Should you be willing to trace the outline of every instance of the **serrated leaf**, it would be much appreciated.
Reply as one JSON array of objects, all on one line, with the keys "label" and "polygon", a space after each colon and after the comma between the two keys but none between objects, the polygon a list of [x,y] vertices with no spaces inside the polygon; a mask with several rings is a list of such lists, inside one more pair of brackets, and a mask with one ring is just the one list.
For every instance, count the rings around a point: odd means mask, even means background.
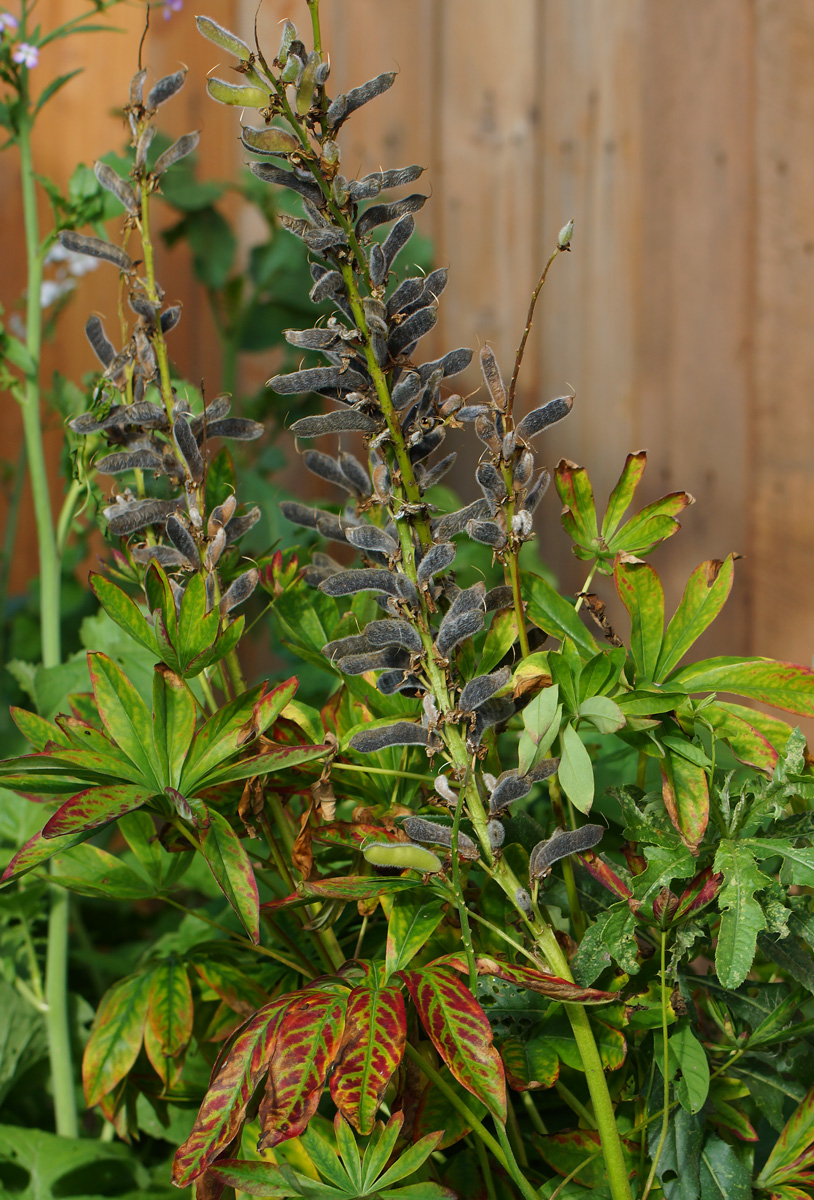
[{"label": "serrated leaf", "polygon": [[105,995],[98,1009],[91,1034],[84,1053],[82,1069],[83,1083],[88,1106],[95,1105],[125,1077],[135,1062],[142,1043],[151,979],[148,973],[128,977],[115,984]]},{"label": "serrated leaf", "polygon": [[143,701],[135,688],[116,664],[103,653],[88,653],[88,660],[93,690],[100,717],[107,731],[116,744],[137,768],[157,793],[163,790],[155,772],[150,751],[152,746],[152,719]]},{"label": "serrated leaf", "polygon": [[150,988],[147,1013],[147,1024],[161,1057],[150,1053],[152,1042],[146,1042],[147,1053],[156,1071],[166,1084],[168,1077],[166,1059],[176,1059],[186,1048],[192,1035],[193,1007],[192,995],[186,965],[179,960],[171,959],[157,965],[154,971]]},{"label": "serrated leaf", "polygon": [[701,1200],[750,1200],[753,1194],[751,1175],[748,1169],[740,1160],[731,1146],[719,1138],[711,1135],[707,1140],[701,1155],[700,1173],[701,1193]]},{"label": "serrated leaf", "polygon": [[402,992],[398,986],[378,987],[373,977],[354,989],[348,996],[344,1033],[336,1058],[330,1081],[331,1096],[339,1111],[363,1136],[371,1133],[375,1125],[376,1112],[391,1078],[401,1062],[406,1042],[406,1014]]},{"label": "serrated leaf", "polygon": [[624,562],[618,559],[613,570],[617,591],[630,616],[631,622],[631,634],[630,647],[637,673],[637,682],[653,680],[661,649],[664,630],[664,594],[659,576],[649,564]]},{"label": "serrated leaf", "polygon": [[721,841],[714,860],[715,871],[724,874],[724,884],[718,896],[719,905],[723,913],[719,933],[715,959],[718,978],[723,986],[733,989],[742,984],[754,962],[757,933],[765,928],[766,922],[760,905],[754,898],[756,892],[767,886],[769,879],[758,870],[752,852],[735,841],[727,839]]},{"label": "serrated leaf", "polygon": [[255,945],[259,940],[259,899],[257,886],[251,862],[240,840],[226,819],[218,812],[211,808],[207,809],[199,801],[195,803],[208,815],[208,824],[201,839],[201,851],[215,879]]},{"label": "serrated leaf", "polygon": [[691,575],[680,603],[667,628],[653,678],[660,682],[665,679],[720,612],[730,593],[734,574],[734,554],[730,554],[724,561],[710,560],[701,564]]},{"label": "serrated leaf", "polygon": [[561,758],[557,774],[561,787],[576,808],[587,815],[592,805],[594,796],[594,775],[590,755],[578,734],[571,725],[567,724],[563,729],[561,735]]},{"label": "serrated leaf", "polygon": [[561,640],[568,636],[582,652],[592,657],[597,651],[596,642],[583,624],[574,607],[555,590],[544,578],[526,572],[523,579],[529,617],[539,628]]},{"label": "serrated leaf", "polygon": [[443,918],[446,904],[442,898],[413,896],[402,892],[394,898],[388,922],[385,975],[386,979],[407,965],[435,931]]},{"label": "serrated leaf", "polygon": [[721,656],[690,664],[673,673],[669,678],[670,688],[684,690],[689,693],[702,692],[724,692],[746,697],[804,716],[814,716],[814,670],[795,664],[759,657],[747,658]]}]

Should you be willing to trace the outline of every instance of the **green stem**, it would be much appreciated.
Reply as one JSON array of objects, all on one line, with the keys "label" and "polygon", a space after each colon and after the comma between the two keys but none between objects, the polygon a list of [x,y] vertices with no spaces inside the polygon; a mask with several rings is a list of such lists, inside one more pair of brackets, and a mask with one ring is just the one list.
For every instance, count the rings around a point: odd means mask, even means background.
[{"label": "green stem", "polygon": [[666,977],[666,931],[660,931],[660,962],[663,1056],[662,1068],[663,1082],[663,1115],[661,1131],[646,1183],[640,1200],[646,1200],[654,1181],[657,1169],[666,1141],[669,1125],[669,1055],[668,1032],[668,997]]},{"label": "green stem", "polygon": [[528,1168],[529,1164],[518,1121],[510,1096],[507,1096],[507,1132],[515,1155],[522,1169]]},{"label": "green stem", "polygon": [[52,885],[48,927],[45,998],[48,1007],[46,1015],[56,1131],[60,1137],[77,1138],[79,1133],[73,1077],[69,1021],[67,1003],[67,953],[69,926],[69,895],[63,888]]},{"label": "green stem", "polygon": [[312,978],[316,976],[312,968],[305,972],[302,965],[280,953],[258,944],[236,933],[220,923],[181,903],[168,896],[164,896],[165,902],[188,915],[226,934],[232,941],[245,946],[288,967],[298,973],[306,973]]},{"label": "green stem", "polygon": [[581,608],[587,591],[590,586],[598,566],[598,560],[596,560],[592,566],[582,586],[576,600],[575,609],[576,613]]},{"label": "green stem", "polygon": [[499,1142],[505,1156],[509,1173],[517,1184],[519,1189],[526,1200],[537,1200],[537,1192],[526,1180],[517,1162],[509,1140],[505,1126],[495,1118],[495,1128]]},{"label": "green stem", "polygon": [[71,484],[61,508],[57,523],[56,534],[57,553],[61,556],[64,552],[71,526],[77,501],[83,489],[80,481],[75,479]]},{"label": "green stem", "polygon": [[350,771],[366,774],[380,774],[398,778],[418,780],[425,783],[432,784],[435,777],[421,774],[393,769],[338,762],[334,762],[331,766],[331,771],[341,770]]},{"label": "green stem", "polygon": [[309,7],[312,25],[313,41],[314,50],[321,56],[322,52],[321,35],[319,11],[319,0],[306,0]]},{"label": "green stem", "polygon": [[525,1091],[520,1093],[520,1097],[532,1125],[536,1132],[542,1136],[547,1136],[549,1132],[538,1111],[530,1091]]},{"label": "green stem", "polygon": [[[140,222],[140,229],[146,276],[148,299],[158,308],[160,304],[160,298],[155,276],[154,251],[151,235],[149,203],[149,190],[143,186],[142,191]],[[158,322],[152,340],[157,362],[160,389],[164,406],[168,419],[172,425],[173,400],[170,369],[166,345],[160,322]]]},{"label": "green stem", "polygon": [[591,1130],[596,1130],[596,1122],[593,1116],[586,1107],[559,1079],[554,1086],[557,1093],[572,1110],[585,1124]]},{"label": "green stem", "polygon": [[507,564],[512,591],[518,634],[522,656],[525,660],[530,654],[530,648],[526,626],[525,613],[522,596],[519,561],[519,550],[515,550],[509,556],[509,560]]},{"label": "green stem", "polygon": [[464,806],[464,788],[459,794],[454,817],[451,838],[452,870],[452,886],[461,927],[461,934],[468,966],[470,992],[477,996],[477,970],[467,909],[460,878],[460,860],[458,852],[458,843],[461,819]]},{"label": "green stem", "polygon": [[12,490],[8,502],[6,526],[3,539],[2,559],[0,561],[0,662],[6,662],[5,639],[10,571],[15,552],[26,463],[26,449],[24,441],[20,448],[14,476]]},{"label": "green stem", "polygon": [[481,1174],[485,1184],[488,1200],[497,1200],[497,1196],[489,1160],[484,1144],[478,1137],[474,1141],[475,1152],[477,1156]]}]

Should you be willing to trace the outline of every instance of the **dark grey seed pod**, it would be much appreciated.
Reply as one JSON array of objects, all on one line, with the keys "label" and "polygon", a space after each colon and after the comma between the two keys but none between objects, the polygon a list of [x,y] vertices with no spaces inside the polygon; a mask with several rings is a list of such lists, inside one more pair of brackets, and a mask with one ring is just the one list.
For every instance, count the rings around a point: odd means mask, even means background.
[{"label": "dark grey seed pod", "polygon": [[466,612],[450,620],[449,613],[444,619],[435,642],[436,648],[441,657],[446,659],[462,641],[480,631],[483,626],[483,616],[480,611]]},{"label": "dark grey seed pod", "polygon": [[534,456],[528,449],[524,449],[517,456],[515,460],[513,472],[513,483],[516,488],[520,488],[525,487],[531,477],[534,466]]},{"label": "dark grey seed pod", "polygon": [[460,407],[455,414],[456,420],[463,423],[473,422],[483,417],[488,417],[489,411],[483,404],[474,404]]},{"label": "dark grey seed pod", "polygon": [[122,411],[128,423],[143,429],[164,429],[168,427],[167,417],[163,408],[148,401],[142,401],[125,407]]},{"label": "dark grey seed pod", "polygon": [[523,503],[523,510],[533,513],[546,493],[550,484],[550,473],[544,468],[534,485],[527,494]]},{"label": "dark grey seed pod", "polygon": [[339,229],[325,228],[323,229],[313,229],[305,232],[302,239],[309,249],[321,254],[337,247],[347,245],[346,233]]},{"label": "dark grey seed pod", "polygon": [[171,514],[167,517],[166,526],[166,533],[173,545],[188,561],[193,568],[200,569],[200,558],[196,544],[190,533],[175,514]]},{"label": "dark grey seed pod", "polygon": [[334,514],[317,511],[316,520],[316,528],[321,535],[327,539],[347,544],[347,538],[348,524]]},{"label": "dark grey seed pod", "polygon": [[140,107],[142,102],[143,86],[146,79],[147,73],[146,69],[141,69],[133,75],[130,81],[128,107],[132,108],[136,108]]},{"label": "dark grey seed pod", "polygon": [[373,651],[368,650],[364,653],[341,657],[336,663],[338,669],[344,674],[356,676],[371,671],[379,671],[387,669],[406,669],[409,665],[409,655],[398,646],[392,646]]},{"label": "dark grey seed pod", "polygon": [[502,585],[492,589],[486,594],[485,601],[485,607],[487,612],[513,607],[514,600],[512,590],[510,587]]},{"label": "dark grey seed pod", "polygon": [[417,308],[420,299],[421,305],[431,304],[437,301],[447,285],[449,273],[447,268],[438,268],[425,277],[421,297],[416,297],[414,302]]},{"label": "dark grey seed pod", "polygon": [[115,358],[115,348],[106,336],[101,319],[95,315],[88,317],[85,327],[85,332],[92,349],[104,367],[109,367]]},{"label": "dark grey seed pod", "polygon": [[495,356],[490,347],[485,346],[481,349],[480,356],[481,370],[488,389],[496,407],[502,411],[506,411],[507,399],[506,392],[501,373]]},{"label": "dark grey seed pod", "polygon": [[386,335],[388,330],[385,305],[382,301],[375,297],[364,297],[362,300],[362,306],[364,311],[366,323],[370,331],[374,331]]},{"label": "dark grey seed pod", "polygon": [[379,243],[374,242],[370,249],[369,258],[369,269],[371,284],[375,287],[380,287],[384,284],[387,273],[387,266],[382,249]]},{"label": "dark grey seed pod", "polygon": [[135,469],[164,473],[164,463],[162,457],[151,450],[143,449],[134,451],[114,453],[106,456],[95,463],[96,471],[106,475],[114,475]]},{"label": "dark grey seed pod", "polygon": [[328,298],[345,295],[345,283],[340,273],[335,271],[324,271],[317,279],[308,296],[313,303],[319,303]]},{"label": "dark grey seed pod", "polygon": [[464,531],[469,520],[480,519],[489,515],[489,506],[485,500],[479,499],[465,508],[446,515],[433,524],[433,536],[438,541],[447,541],[452,537]]},{"label": "dark grey seed pod", "polygon": [[279,506],[283,514],[291,523],[308,528],[316,528],[317,518],[319,514],[318,510],[307,507],[297,502],[291,501],[282,501]]},{"label": "dark grey seed pod", "polygon": [[344,118],[347,108],[347,96],[341,92],[331,103],[326,114],[326,123],[329,129],[335,129]]},{"label": "dark grey seed pod", "polygon": [[347,656],[365,653],[369,648],[364,634],[349,636],[332,641],[323,646],[321,651],[332,663]]},{"label": "dark grey seed pod", "polygon": [[401,615],[401,610],[396,599],[390,596],[380,594],[372,597],[377,606],[392,617],[398,619]]},{"label": "dark grey seed pod", "polygon": [[214,536],[210,536],[206,549],[204,564],[206,572],[212,572],[215,568],[221,557],[226,546],[226,529],[222,527],[217,529]]},{"label": "dark grey seed pod", "polygon": [[444,477],[454,464],[457,458],[457,452],[452,452],[433,466],[426,468],[419,465],[416,472],[423,490],[426,491],[435,485]]},{"label": "dark grey seed pod", "polygon": [[139,136],[136,148],[135,161],[135,167],[138,172],[143,172],[146,166],[148,153],[156,132],[154,125],[147,125]]},{"label": "dark grey seed pod", "polygon": [[381,503],[388,503],[392,497],[392,481],[389,469],[386,463],[380,462],[374,467],[372,476],[373,488],[376,496]]},{"label": "dark grey seed pod", "polygon": [[128,212],[135,215],[140,211],[136,195],[131,185],[119,176],[116,171],[104,162],[98,161],[94,165],[94,172],[100,184],[114,195]]},{"label": "dark grey seed pod", "polygon": [[446,435],[442,426],[427,433],[418,441],[409,447],[409,455],[411,463],[415,464],[429,457],[442,443]]},{"label": "dark grey seed pod", "polygon": [[342,487],[346,491],[350,489],[347,481],[337,461],[328,455],[316,450],[307,450],[303,455],[303,462],[307,469],[318,477]]},{"label": "dark grey seed pod", "polygon": [[460,348],[449,352],[441,358],[432,362],[424,364],[418,370],[424,383],[440,369],[444,378],[451,377],[465,370],[469,365],[473,356],[473,351],[467,348]]},{"label": "dark grey seed pod", "polygon": [[[445,825],[417,816],[406,817],[402,823],[402,827],[411,839],[417,842],[444,846],[451,849],[452,845],[452,826]],[[461,858],[475,861],[480,855],[479,849],[472,839],[460,830],[458,836],[458,852]]]},{"label": "dark grey seed pod", "polygon": [[256,505],[240,517],[233,517],[229,522],[227,526],[227,545],[231,545],[235,542],[253,527],[261,518],[261,510]]},{"label": "dark grey seed pod", "polygon": [[499,504],[506,498],[507,492],[503,477],[496,467],[491,462],[482,462],[476,470],[476,479],[487,500],[494,504]]},{"label": "dark grey seed pod", "polygon": [[282,227],[296,237],[302,240],[312,227],[311,223],[307,220],[302,218],[296,218],[286,213],[280,213],[278,218]]},{"label": "dark grey seed pod", "polygon": [[321,350],[330,349],[338,340],[338,335],[335,330],[326,328],[315,328],[304,330],[297,330],[289,329],[284,331],[285,340],[290,344],[304,349]]},{"label": "dark grey seed pod", "polygon": [[373,591],[382,592],[398,598],[399,594],[396,585],[396,576],[383,569],[356,569],[342,571],[323,581],[320,588],[324,593],[335,597],[355,594],[362,591]]},{"label": "dark grey seed pod", "polygon": [[527,890],[519,886],[515,893],[515,902],[518,907],[529,920],[533,920],[534,914],[531,898]]},{"label": "dark grey seed pod", "polygon": [[139,291],[131,291],[128,297],[128,302],[131,308],[143,321],[150,331],[155,330],[157,314],[155,306],[143,292]]},{"label": "dark grey seed pod", "polygon": [[161,175],[173,165],[194,151],[199,143],[200,135],[197,130],[181,137],[158,157],[151,173],[157,177]]},{"label": "dark grey seed pod", "polygon": [[487,729],[496,726],[509,719],[515,711],[515,704],[507,698],[494,698],[487,701],[476,710],[474,722],[467,736],[467,747],[471,750],[479,746],[483,736]]},{"label": "dark grey seed pod", "polygon": [[501,774],[490,797],[489,806],[489,816],[496,816],[506,811],[513,802],[526,796],[531,791],[532,781],[526,776],[519,776],[517,770],[510,770]]},{"label": "dark grey seed pod", "polygon": [[363,524],[347,529],[347,540],[358,549],[365,551],[382,553],[392,558],[399,550],[398,544],[381,529],[372,525]]},{"label": "dark grey seed pod", "polygon": [[342,95],[336,98],[329,107],[326,114],[326,123],[329,129],[335,128],[356,110],[371,100],[387,91],[392,85],[396,76],[396,72],[388,72],[375,77],[359,87],[350,90],[346,95]]},{"label": "dark grey seed pod", "polygon": [[390,232],[382,245],[382,249],[387,269],[389,271],[396,257],[412,235],[415,229],[415,220],[410,214],[399,220]]},{"label": "dark grey seed pod", "polygon": [[372,331],[370,334],[370,343],[377,366],[386,369],[390,357],[386,338],[379,331]]},{"label": "dark grey seed pod", "polygon": [[222,504],[213,508],[209,516],[207,524],[207,532],[208,536],[213,537],[222,528],[226,526],[233,515],[236,507],[236,499],[234,495],[230,495]]},{"label": "dark grey seed pod", "polygon": [[522,540],[526,540],[532,535],[532,514],[525,510],[522,510],[514,514],[511,525],[512,534]]},{"label": "dark grey seed pod", "polygon": [[321,87],[326,83],[330,73],[330,63],[326,62],[321,62],[316,65],[314,72],[314,81],[316,86]]},{"label": "dark grey seed pod", "polygon": [[395,289],[387,303],[387,314],[391,317],[400,312],[419,299],[424,291],[426,281],[422,278],[410,278],[406,279]]},{"label": "dark grey seed pod", "polygon": [[515,432],[510,432],[505,434],[502,445],[502,459],[507,462],[511,459],[515,452],[517,440]]},{"label": "dark grey seed pod", "polygon": [[445,419],[455,415],[461,410],[463,404],[462,397],[456,394],[447,397],[438,407],[438,411],[440,416]]},{"label": "dark grey seed pod", "polygon": [[63,247],[72,252],[98,258],[112,263],[125,273],[130,273],[133,268],[133,263],[130,257],[118,247],[101,239],[67,230],[61,230],[58,234],[58,238]]},{"label": "dark grey seed pod", "polygon": [[461,712],[472,712],[506,686],[511,678],[511,670],[507,666],[490,674],[476,677],[469,681],[462,690],[458,706]]},{"label": "dark grey seed pod", "polygon": [[496,820],[490,820],[487,824],[486,831],[490,846],[493,852],[498,851],[503,844],[505,839],[505,829],[501,822]]},{"label": "dark grey seed pod", "polygon": [[552,400],[527,414],[519,423],[516,430],[518,438],[525,439],[535,436],[568,415],[573,407],[573,396],[564,396]]},{"label": "dark grey seed pod", "polygon": [[376,682],[377,689],[384,695],[390,695],[405,690],[421,689],[423,685],[418,677],[403,670],[384,671],[378,678]]},{"label": "dark grey seed pod", "polygon": [[187,73],[185,69],[159,79],[148,94],[146,109],[153,111],[175,95],[184,85]]},{"label": "dark grey seed pod", "polygon": [[114,406],[104,418],[97,418],[91,413],[83,413],[69,421],[69,427],[76,433],[86,435],[119,425],[124,425],[126,421],[125,406]]},{"label": "dark grey seed pod", "polygon": [[369,380],[351,369],[342,370],[339,366],[313,368],[273,377],[266,382],[277,394],[301,394],[329,387],[348,391],[365,389],[369,385]]},{"label": "dark grey seed pod", "polygon": [[104,511],[110,532],[115,536],[126,536],[150,525],[164,525],[169,515],[177,511],[180,501],[146,500],[108,506]]},{"label": "dark grey seed pod", "polygon": [[248,163],[249,168],[255,176],[265,182],[286,187],[305,197],[318,206],[323,197],[319,187],[314,183],[300,178],[294,171],[290,171],[268,162],[253,162]]},{"label": "dark grey seed pod", "polygon": [[387,747],[405,745],[429,745],[429,732],[420,725],[403,721],[388,726],[360,731],[350,739],[350,747],[362,753],[374,753]]},{"label": "dark grey seed pod", "polygon": [[449,542],[432,545],[422,558],[417,570],[417,577],[419,584],[427,583],[436,575],[450,567],[456,556],[456,548],[454,544]]},{"label": "dark grey seed pod", "polygon": [[357,238],[363,237],[377,226],[397,220],[403,216],[418,212],[423,206],[429,197],[419,194],[413,194],[401,200],[372,206],[366,210],[356,222],[355,231]]},{"label": "dark grey seed pod", "polygon": [[459,591],[455,597],[447,615],[453,618],[470,611],[484,611],[485,586],[481,581],[469,588]]},{"label": "dark grey seed pod", "polygon": [[394,407],[399,410],[403,409],[420,395],[423,386],[417,372],[407,371],[399,380],[392,392],[392,399]]},{"label": "dark grey seed pod", "polygon": [[396,586],[399,597],[405,601],[409,606],[416,610],[420,608],[420,602],[417,590],[411,579],[407,575],[399,574],[396,577]]},{"label": "dark grey seed pod", "polygon": [[504,549],[507,543],[507,537],[503,530],[496,524],[490,521],[468,521],[466,531],[471,539],[477,542],[488,546],[495,550]]},{"label": "dark grey seed pod", "polygon": [[502,446],[502,440],[498,434],[492,414],[485,411],[481,414],[478,414],[475,421],[475,431],[477,436],[496,456],[500,454]]},{"label": "dark grey seed pod", "polygon": [[189,476],[196,485],[202,481],[205,471],[205,465],[195,438],[185,417],[179,416],[173,424],[173,439],[186,465]]},{"label": "dark grey seed pod", "polygon": [[410,184],[419,178],[423,174],[425,167],[415,164],[404,168],[392,169],[366,176],[361,182],[366,183],[377,180],[380,191]]},{"label": "dark grey seed pod", "polygon": [[147,546],[133,548],[131,551],[133,559],[140,564],[147,564],[151,561],[155,561],[164,568],[168,568],[186,565],[187,561],[186,557],[178,552],[174,547],[165,545],[145,545]]},{"label": "dark grey seed pod", "polygon": [[134,331],[133,340],[135,344],[138,363],[142,374],[149,380],[154,376],[157,368],[155,352],[152,342],[143,327],[139,325]]},{"label": "dark grey seed pod", "polygon": [[545,758],[527,772],[527,778],[532,782],[539,782],[555,774],[559,767],[560,763],[560,758]]},{"label": "dark grey seed pod", "polygon": [[220,615],[224,616],[234,608],[248,599],[254,591],[258,583],[259,573],[256,568],[251,568],[234,580],[220,601],[219,608]]},{"label": "dark grey seed pod", "polygon": [[394,357],[404,352],[432,329],[436,323],[438,314],[434,306],[420,309],[393,330],[388,339],[388,351]]},{"label": "dark grey seed pod", "polygon": [[408,622],[399,620],[379,620],[370,622],[366,627],[364,635],[369,645],[374,648],[379,648],[392,645],[400,646],[416,653],[421,653],[423,649],[421,639],[418,633]]},{"label": "dark grey seed pod", "polygon": [[529,861],[530,882],[546,877],[555,863],[564,858],[591,848],[599,842],[604,834],[605,828],[599,825],[585,825],[574,831],[558,830],[546,841],[538,843],[531,852]]},{"label": "dark grey seed pod", "polygon": [[193,428],[197,433],[198,425],[203,426],[204,421],[209,422],[220,421],[231,412],[232,398],[229,393],[221,393],[212,400],[207,406],[205,412],[192,420]]},{"label": "dark grey seed pod", "polygon": [[360,498],[368,496],[371,491],[371,483],[369,475],[364,466],[352,454],[340,450],[339,459],[339,467],[346,481],[344,486]]},{"label": "dark grey seed pod", "polygon": [[162,333],[165,334],[172,330],[179,322],[181,315],[181,307],[177,305],[168,308],[160,314],[160,322]]},{"label": "dark grey seed pod", "polygon": [[358,431],[364,433],[375,433],[378,427],[372,419],[358,410],[350,410],[315,416],[302,418],[294,423],[291,427],[291,431],[295,436],[308,438],[330,433],[338,433],[352,431]]}]

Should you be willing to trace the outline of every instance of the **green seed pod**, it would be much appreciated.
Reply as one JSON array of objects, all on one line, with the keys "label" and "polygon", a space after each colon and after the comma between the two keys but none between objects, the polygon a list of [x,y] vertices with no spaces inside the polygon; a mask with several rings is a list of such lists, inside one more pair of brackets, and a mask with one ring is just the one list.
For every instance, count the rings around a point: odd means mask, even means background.
[{"label": "green seed pod", "polygon": [[427,874],[436,874],[442,870],[442,863],[435,854],[421,846],[410,843],[390,842],[369,842],[362,846],[363,857],[372,865],[378,867],[396,869],[400,871],[411,869]]},{"label": "green seed pod", "polygon": [[240,106],[245,108],[266,109],[269,104],[269,93],[253,85],[233,84],[215,77],[209,77],[206,84],[207,91],[211,98],[219,103],[231,106]]},{"label": "green seed pod", "polygon": [[251,52],[248,46],[242,40],[210,18],[205,16],[197,16],[195,19],[198,30],[207,40],[222,48],[227,50],[240,60],[246,61],[251,59]]},{"label": "green seed pod", "polygon": [[297,112],[304,117],[310,110],[313,105],[316,91],[316,72],[321,62],[320,54],[313,50],[308,56],[304,69],[297,88],[296,105]]}]

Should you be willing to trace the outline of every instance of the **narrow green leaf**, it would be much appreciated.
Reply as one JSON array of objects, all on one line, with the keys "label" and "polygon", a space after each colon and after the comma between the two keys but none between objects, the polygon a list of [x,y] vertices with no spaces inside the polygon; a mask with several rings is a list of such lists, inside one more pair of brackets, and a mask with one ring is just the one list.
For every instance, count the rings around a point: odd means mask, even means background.
[{"label": "narrow green leaf", "polygon": [[689,761],[687,757],[669,750],[661,762],[662,794],[665,806],[674,826],[687,846],[694,847],[699,844],[707,827],[709,816],[709,793],[707,776],[703,767]]},{"label": "narrow green leaf", "polygon": [[669,678],[669,687],[689,692],[725,692],[750,698],[804,716],[814,716],[814,671],[802,666],[761,657],[745,658],[722,656],[690,664],[673,673]]},{"label": "narrow green leaf", "polygon": [[676,518],[686,507],[694,502],[693,496],[683,492],[671,493],[648,505],[633,516],[607,540],[608,549],[613,556],[622,553],[637,555],[648,553],[662,541],[679,531],[680,525]]},{"label": "narrow green leaf", "polygon": [[495,615],[485,638],[478,667],[478,674],[488,674],[502,659],[517,639],[518,635],[516,616],[513,610],[506,610]]},{"label": "narrow green leaf", "polygon": [[[717,737],[725,740],[739,760],[760,770],[772,772],[778,760],[778,749],[756,726],[749,718],[755,716],[752,711],[744,707],[716,701],[704,706],[701,716],[713,729]],[[776,726],[784,726],[790,735],[791,728],[783,722],[771,718]]]},{"label": "narrow green leaf", "polygon": [[593,490],[586,470],[563,458],[557,465],[554,472],[554,480],[555,486],[564,507],[560,518],[566,531],[576,544],[590,551],[594,551],[598,541],[598,533]]},{"label": "narrow green leaf", "polygon": [[385,977],[387,978],[407,965],[435,931],[443,918],[446,906],[445,901],[434,896],[422,897],[401,893],[394,897],[388,924]]},{"label": "narrow green leaf", "polygon": [[151,978],[150,972],[125,978],[108,990],[99,1007],[83,1058],[82,1073],[87,1106],[94,1106],[125,1077],[135,1062],[142,1042]]},{"label": "narrow green leaf", "polygon": [[208,808],[209,824],[201,839],[201,851],[217,883],[241,921],[253,942],[259,942],[259,899],[256,881],[250,860],[241,842],[226,819],[216,810]]},{"label": "narrow green leaf", "polygon": [[814,1087],[807,1093],[785,1125],[756,1181],[758,1186],[766,1190],[772,1190],[796,1175],[800,1169],[811,1165],[809,1161],[800,1161],[804,1157],[809,1160],[814,1142]]},{"label": "narrow green leaf", "polygon": [[540,629],[561,640],[569,636],[581,651],[590,656],[596,655],[597,649],[596,642],[583,624],[573,606],[565,599],[543,578],[526,572],[523,580],[527,595],[527,609],[529,617]]},{"label": "narrow green leaf", "polygon": [[314,881],[303,881],[299,883],[297,892],[279,900],[263,903],[262,909],[271,913],[280,909],[300,906],[318,900],[337,899],[349,902],[370,899],[384,895],[425,886],[419,878],[391,878],[350,876]]},{"label": "narrow green leaf", "polygon": [[196,734],[185,764],[179,787],[182,792],[191,792],[195,790],[200,780],[241,749],[244,741],[251,737],[251,723],[255,707],[262,694],[262,685],[258,685],[222,707],[206,721]]},{"label": "narrow green leaf", "polygon": [[578,733],[571,725],[567,724],[563,729],[561,735],[561,759],[557,774],[561,786],[575,807],[581,812],[587,814],[590,810],[594,797],[594,779],[593,768],[590,756]]},{"label": "narrow green leaf", "polygon": [[721,841],[714,860],[715,871],[724,874],[724,884],[717,899],[723,913],[716,952],[716,970],[721,984],[730,990],[739,987],[746,977],[754,960],[757,934],[766,926],[764,914],[754,894],[768,885],[769,879],[758,870],[751,850],[732,840],[726,839]]},{"label": "narrow green leaf", "polygon": [[691,575],[680,603],[667,628],[653,678],[660,682],[665,679],[720,612],[730,593],[734,574],[734,554],[730,554],[724,561],[709,560],[701,564]]},{"label": "narrow green leaf", "polygon": [[632,501],[633,496],[645,470],[647,457],[645,451],[628,454],[620,477],[609,498],[601,529],[602,538],[607,541],[613,536],[622,517]]},{"label": "narrow green leaf", "polygon": [[660,579],[650,564],[625,562],[618,560],[613,571],[617,591],[630,616],[631,622],[631,636],[630,647],[637,673],[637,683],[654,679],[664,633],[664,594]]},{"label": "narrow green leaf", "polygon": [[562,706],[558,705],[559,689],[556,685],[549,688],[545,688],[535,696],[523,710],[523,719],[526,737],[521,739],[519,750],[519,763],[518,768],[521,775],[525,773],[548,752],[559,731],[562,712]]},{"label": "narrow green leaf", "polygon": [[104,610],[116,624],[137,641],[158,657],[159,653],[154,630],[136,603],[120,588],[101,574],[91,573],[89,577],[90,587]]},{"label": "narrow green leaf", "polygon": [[363,1157],[363,1186],[367,1190],[376,1179],[384,1168],[391,1157],[403,1125],[404,1117],[403,1111],[399,1110],[391,1115],[384,1127],[374,1134],[369,1141]]},{"label": "narrow green leaf", "polygon": [[261,752],[249,758],[243,758],[210,773],[197,781],[196,789],[215,787],[225,783],[261,776],[308,762],[312,762],[324,757],[330,752],[327,746],[304,745],[268,746]]},{"label": "narrow green leaf", "polygon": [[[398,1159],[376,1182],[377,1189],[385,1189],[412,1174],[420,1168],[438,1146],[443,1136],[443,1131],[436,1131],[424,1136],[400,1154]],[[399,1189],[398,1195],[405,1196],[409,1189]]]},{"label": "narrow green leaf", "polygon": [[11,706],[9,710],[14,723],[26,739],[36,751],[43,751],[50,741],[58,745],[68,746],[69,741],[57,725],[34,713],[16,706]]},{"label": "narrow green leaf", "polygon": [[192,1035],[193,1007],[192,995],[186,967],[184,963],[173,958],[159,964],[154,971],[148,999],[147,1028],[153,1036],[149,1039],[145,1038],[145,1047],[152,1064],[162,1081],[168,1083],[167,1059],[176,1059],[186,1048]]},{"label": "narrow green leaf", "polygon": [[195,701],[183,680],[162,663],[156,666],[153,683],[153,740],[161,773],[162,786],[179,787],[184,764],[193,739],[196,721]]},{"label": "narrow green leaf", "polygon": [[163,790],[154,770],[151,751],[153,746],[151,716],[139,694],[117,665],[105,655],[100,653],[88,653],[88,661],[94,695],[101,719],[111,737],[143,775],[145,780],[150,781],[157,792]]},{"label": "narrow green leaf", "polygon": [[710,1076],[708,1059],[702,1045],[695,1037],[688,1026],[674,1033],[668,1040],[669,1054],[683,1074],[676,1093],[682,1107],[689,1113],[698,1113],[706,1101],[709,1092]]},{"label": "narrow green leaf", "polygon": [[330,1079],[331,1096],[339,1111],[362,1135],[370,1134],[374,1129],[377,1110],[384,1096],[385,1091],[403,1056],[407,1033],[405,1006],[401,990],[398,986],[378,987],[373,973],[370,979],[353,990],[348,998],[344,1032]]},{"label": "narrow green leaf", "polygon": [[144,900],[154,897],[156,889],[154,885],[120,859],[96,846],[87,843],[60,850],[53,860],[53,880],[61,886],[79,895],[111,900]]}]

